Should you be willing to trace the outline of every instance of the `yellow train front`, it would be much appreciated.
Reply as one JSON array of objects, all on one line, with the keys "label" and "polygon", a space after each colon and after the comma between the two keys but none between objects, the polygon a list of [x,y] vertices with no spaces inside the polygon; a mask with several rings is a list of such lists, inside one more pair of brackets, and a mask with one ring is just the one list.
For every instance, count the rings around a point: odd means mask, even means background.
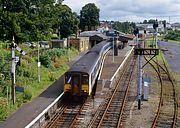
[{"label": "yellow train front", "polygon": [[87,96],[89,93],[89,74],[80,72],[67,72],[65,73],[64,82],[64,91],[65,95],[80,96]]}]

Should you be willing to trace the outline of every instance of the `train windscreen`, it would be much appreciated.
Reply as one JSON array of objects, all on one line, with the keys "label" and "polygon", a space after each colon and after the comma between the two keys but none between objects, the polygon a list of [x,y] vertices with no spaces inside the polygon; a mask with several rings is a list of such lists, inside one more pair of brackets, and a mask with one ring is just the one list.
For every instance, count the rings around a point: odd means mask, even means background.
[{"label": "train windscreen", "polygon": [[68,75],[65,76],[65,82],[66,84],[70,84],[72,79],[72,76],[68,74]]},{"label": "train windscreen", "polygon": [[88,84],[89,80],[88,79],[88,75],[84,75],[86,74],[82,75],[82,84]]}]

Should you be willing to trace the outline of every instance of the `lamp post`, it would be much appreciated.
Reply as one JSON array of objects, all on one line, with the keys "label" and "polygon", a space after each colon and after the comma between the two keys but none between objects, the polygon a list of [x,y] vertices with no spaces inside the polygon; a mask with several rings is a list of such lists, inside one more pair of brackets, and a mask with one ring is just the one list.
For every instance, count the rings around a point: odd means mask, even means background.
[{"label": "lamp post", "polygon": [[38,82],[40,82],[40,64],[41,66],[39,55],[39,45],[40,45],[38,40],[38,66],[37,64],[38,68]]},{"label": "lamp post", "polygon": [[15,61],[15,46],[14,48],[15,44],[14,41],[14,37],[13,35],[12,46],[11,52],[12,54],[12,61],[11,72],[12,86],[12,93],[11,91],[12,95],[12,100],[14,105],[16,101],[15,84],[16,86],[15,74],[15,70],[16,66]]},{"label": "lamp post", "polygon": [[70,37],[68,35],[67,40],[67,46],[68,50],[67,48],[68,52],[68,60],[70,63],[70,49],[69,51],[70,47]]},{"label": "lamp post", "polygon": [[113,36],[113,64],[114,62],[114,34]]}]

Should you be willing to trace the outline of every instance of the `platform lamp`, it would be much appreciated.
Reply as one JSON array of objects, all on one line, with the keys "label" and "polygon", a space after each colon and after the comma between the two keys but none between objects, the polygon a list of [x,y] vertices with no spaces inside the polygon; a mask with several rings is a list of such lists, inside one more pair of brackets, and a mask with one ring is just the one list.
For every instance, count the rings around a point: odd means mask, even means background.
[{"label": "platform lamp", "polygon": [[114,62],[114,38],[115,34],[113,34],[113,39],[112,37],[113,41],[113,64]]}]

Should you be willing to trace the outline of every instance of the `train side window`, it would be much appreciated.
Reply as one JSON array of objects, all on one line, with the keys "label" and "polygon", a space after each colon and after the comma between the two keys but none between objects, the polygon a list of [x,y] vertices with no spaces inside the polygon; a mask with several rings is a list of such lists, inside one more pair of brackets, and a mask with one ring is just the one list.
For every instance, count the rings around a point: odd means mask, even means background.
[{"label": "train side window", "polygon": [[72,79],[72,76],[70,75],[66,75],[65,78],[65,82],[68,84],[70,84]]},{"label": "train side window", "polygon": [[88,84],[89,80],[88,82],[88,75],[82,75],[82,84]]}]

